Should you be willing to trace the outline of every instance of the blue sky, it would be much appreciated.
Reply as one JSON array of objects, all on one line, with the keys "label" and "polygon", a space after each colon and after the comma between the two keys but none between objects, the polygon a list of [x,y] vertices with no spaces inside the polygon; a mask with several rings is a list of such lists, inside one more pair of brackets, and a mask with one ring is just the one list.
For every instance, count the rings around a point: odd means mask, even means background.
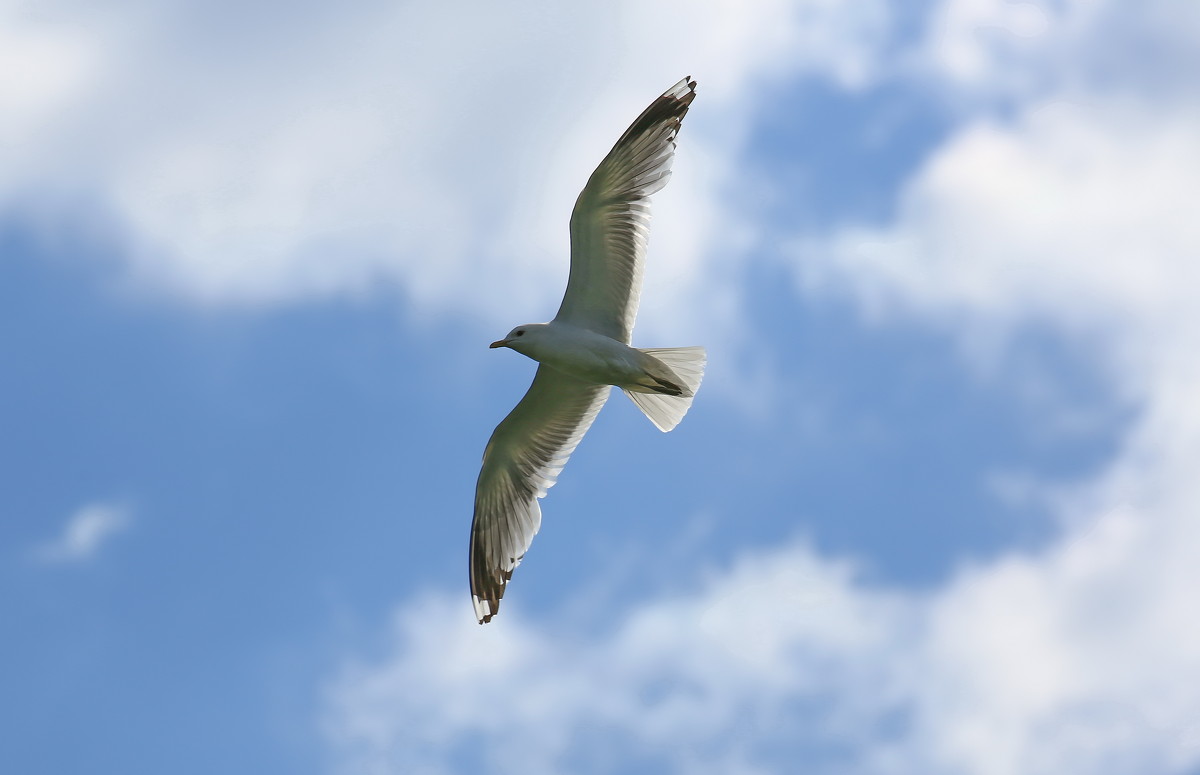
[{"label": "blue sky", "polygon": [[[1195,63],[1200,19],[1189,4],[959,0],[920,3],[746,2],[698,10],[669,2],[454,9],[373,3],[280,12],[269,5],[128,3],[97,13],[66,3],[0,5],[0,223],[0,553],[2,758],[19,772],[570,773],[841,773],[1200,773],[1200,629],[1193,614],[1200,452],[1196,232],[1186,201],[1200,201],[1200,100],[1185,73]],[[465,582],[474,481],[486,438],[527,387],[533,363],[485,345],[516,324],[551,317],[567,274],[566,218],[578,189],[615,138],[652,98],[688,72],[700,82],[668,187],[657,196],[637,345],[707,345],[706,385],[680,428],[661,435],[622,397],[614,395],[543,504],[544,524],[492,624],[475,625]]]}]

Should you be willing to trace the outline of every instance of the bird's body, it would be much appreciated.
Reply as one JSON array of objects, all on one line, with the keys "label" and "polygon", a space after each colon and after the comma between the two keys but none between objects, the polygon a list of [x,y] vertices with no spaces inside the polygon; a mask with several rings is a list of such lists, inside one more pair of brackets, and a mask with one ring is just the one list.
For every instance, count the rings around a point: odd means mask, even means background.
[{"label": "bird's body", "polygon": [[695,82],[686,77],[654,101],[631,125],[594,172],[576,202],[571,219],[571,272],[563,302],[553,321],[519,326],[490,346],[514,349],[541,364],[527,394],[493,432],[485,450],[477,487],[470,545],[470,584],[477,617],[482,624],[494,617],[508,580],[540,527],[541,512],[537,502],[548,490],[607,399],[612,385],[621,388],[661,431],[673,430],[687,411],[702,379],[707,355],[702,347],[642,349],[629,346],[639,300],[649,217],[649,196],[666,185],[680,123],[695,96]]},{"label": "bird's body", "polygon": [[492,343],[492,347],[506,346],[555,370],[589,383],[618,387],[631,392],[684,395],[686,391],[682,386],[682,380],[667,366],[653,356],[602,334],[566,323],[552,321],[544,324],[530,324],[517,328],[523,335]]}]

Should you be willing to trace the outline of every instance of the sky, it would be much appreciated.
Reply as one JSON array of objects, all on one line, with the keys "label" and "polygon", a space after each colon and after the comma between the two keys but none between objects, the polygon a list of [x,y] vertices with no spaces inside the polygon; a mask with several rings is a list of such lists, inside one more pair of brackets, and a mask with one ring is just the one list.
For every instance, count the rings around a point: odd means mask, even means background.
[{"label": "sky", "polygon": [[[1200,478],[1200,263],[1200,86],[1200,6],[1187,0],[1010,0],[420,3],[114,2],[0,0],[0,686],[0,760],[21,773],[563,773],[1099,775],[1200,773]],[[668,186],[656,196],[636,346],[706,345],[709,370],[689,416],[662,435],[624,397],[614,395],[543,503],[543,525],[490,625],[475,623],[467,587],[467,547],[475,479],[486,438],[527,388],[533,363],[487,344],[518,324],[552,317],[567,277],[569,209],[592,168],[644,106],[686,74],[699,81]]]}]

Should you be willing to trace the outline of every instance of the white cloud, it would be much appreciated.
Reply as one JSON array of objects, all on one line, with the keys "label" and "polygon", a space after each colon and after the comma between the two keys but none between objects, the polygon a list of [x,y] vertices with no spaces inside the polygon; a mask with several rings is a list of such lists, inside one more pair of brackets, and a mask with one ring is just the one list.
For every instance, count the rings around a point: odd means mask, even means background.
[{"label": "white cloud", "polygon": [[225,7],[128,2],[107,9],[102,21],[71,2],[39,4],[37,28],[46,44],[7,51],[20,71],[63,72],[59,91],[73,98],[5,103],[19,114],[17,137],[0,154],[0,163],[22,172],[0,183],[0,209],[39,205],[69,222],[72,202],[108,214],[135,281],[203,303],[265,304],[330,294],[358,294],[393,284],[418,309],[489,316],[510,325],[514,306],[537,314],[553,308],[565,279],[568,210],[591,169],[638,110],[685,73],[700,78],[702,98],[685,134],[689,191],[674,185],[660,197],[665,208],[695,208],[654,230],[652,277],[670,278],[682,290],[646,312],[647,319],[670,321],[671,313],[727,294],[707,278],[725,243],[716,190],[730,171],[722,166],[748,122],[754,82],[809,68],[848,83],[864,81],[874,69],[873,38],[886,28],[882,2],[722,2],[700,12],[691,4],[664,0],[653,3],[524,4],[519,11],[490,3],[450,6],[364,2],[329,14],[314,8],[286,18],[237,5],[238,26],[214,23]]},{"label": "white cloud", "polygon": [[[981,330],[995,336],[1028,324],[1055,328],[1101,363],[1114,388],[1140,410],[1116,455],[1092,481],[1065,486],[1022,485],[1024,496],[1050,499],[1061,522],[1061,536],[1049,545],[962,567],[943,586],[926,592],[880,589],[803,545],[755,554],[712,574],[687,595],[644,599],[611,629],[584,637],[558,622],[528,622],[516,604],[496,626],[477,628],[460,598],[428,599],[399,617],[386,654],[347,667],[330,686],[327,730],[347,772],[581,772],[629,769],[686,772],[791,772],[802,757],[804,771],[994,775],[1180,773],[1200,767],[1200,629],[1192,592],[1200,586],[1200,485],[1194,473],[1200,469],[1200,308],[1194,304],[1200,237],[1189,203],[1200,201],[1200,104],[1174,71],[1199,48],[1200,26],[1190,9],[1172,23],[1171,4],[1065,3],[1045,5],[949,0],[938,7],[928,34],[895,78],[934,79],[956,99],[976,88],[962,108],[967,119],[905,184],[893,223],[844,229],[825,242],[806,241],[786,256],[809,294],[851,293],[870,314],[937,322],[971,348]],[[1138,49],[1154,31],[1163,39],[1154,64],[1128,63],[1122,52]],[[1127,87],[1149,84],[1156,65],[1165,78],[1144,91]]]},{"label": "white cloud", "polygon": [[926,313],[969,317],[994,322],[1041,320],[1076,331],[1087,329],[1113,336],[1131,358],[1158,356],[1162,341],[1149,353],[1140,345],[1152,333],[1173,338],[1190,334],[1195,317],[1188,289],[1200,282],[1200,268],[1186,258],[1200,251],[1200,227],[1181,204],[1200,196],[1200,150],[1194,140],[1200,130],[1200,111],[1140,112],[1127,105],[1056,104],[1032,107],[1004,125],[989,119],[969,124],[946,143],[902,191],[897,222],[883,229],[846,229],[831,244],[806,245],[802,267],[811,283],[838,277],[849,280],[867,304],[893,303]]},{"label": "white cloud", "polygon": [[[796,697],[827,695],[844,676],[813,669],[816,664],[834,666],[881,652],[900,623],[901,606],[883,596],[853,594],[851,569],[818,560],[803,546],[769,556],[747,557],[733,569],[714,577],[696,595],[659,600],[640,607],[612,632],[583,640],[523,621],[516,605],[498,627],[481,628],[463,614],[461,599],[429,598],[397,618],[391,654],[382,663],[351,666],[331,689],[330,733],[345,755],[344,771],[365,773],[465,771],[446,764],[461,747],[481,753],[474,771],[525,773],[622,770],[629,756],[674,761],[673,772],[754,772],[757,744],[786,741],[804,710],[787,708]],[[857,698],[875,709],[887,699]],[[876,676],[860,675],[865,688]]]},{"label": "white cloud", "polygon": [[1195,41],[1200,32],[1200,6],[1168,0],[1150,0],[1135,4],[1109,0],[1061,0],[1054,2],[1031,0],[943,0],[935,5],[919,46],[901,69],[904,75],[931,78],[952,99],[974,109],[998,100],[1025,102],[1069,92],[1098,92],[1124,90],[1150,97],[1182,94],[1193,89],[1188,73],[1194,72],[1200,61]]},{"label": "white cloud", "polygon": [[[985,567],[963,570],[946,588],[924,596],[870,588],[845,565],[818,558],[804,545],[746,556],[733,567],[714,574],[691,595],[645,601],[610,631],[584,636],[558,622],[529,622],[514,607],[497,628],[476,626],[459,597],[426,599],[399,614],[386,656],[347,667],[330,688],[327,727],[344,772],[601,772],[631,769],[638,761],[664,772],[787,772],[802,758],[809,772],[1021,774],[1179,772],[1200,762],[1194,731],[1200,707],[1191,690],[1200,673],[1193,657],[1200,642],[1200,627],[1179,613],[1189,610],[1190,565],[1196,546],[1177,547],[1159,568],[1162,537],[1145,520],[1161,517],[1131,508],[1103,515],[1079,536],[1034,556],[1011,555]],[[829,749],[842,752],[834,762],[821,757]]]},{"label": "white cloud", "polygon": [[114,535],[128,528],[131,523],[131,514],[127,507],[115,504],[95,503],[80,508],[68,520],[59,536],[37,548],[33,554],[39,561],[47,563],[69,563],[85,561],[95,556]]}]

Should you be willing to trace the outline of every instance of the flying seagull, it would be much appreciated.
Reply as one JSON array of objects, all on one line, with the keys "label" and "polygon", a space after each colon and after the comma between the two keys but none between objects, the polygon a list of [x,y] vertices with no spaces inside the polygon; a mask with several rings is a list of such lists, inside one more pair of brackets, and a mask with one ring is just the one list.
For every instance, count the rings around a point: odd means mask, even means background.
[{"label": "flying seagull", "polygon": [[688,411],[703,375],[707,355],[702,347],[639,349],[629,345],[639,303],[650,214],[649,197],[664,187],[670,175],[677,133],[695,95],[696,82],[687,76],[655,100],[631,125],[592,174],[576,202],[570,221],[571,263],[568,283],[560,308],[552,322],[518,326],[489,347],[512,349],[540,363],[528,392],[493,433],[485,449],[477,486],[470,543],[470,584],[476,616],[482,625],[496,614],[507,583],[540,528],[541,512],[537,500],[545,495],[610,395],[610,386],[620,387],[660,431],[671,431]]}]

